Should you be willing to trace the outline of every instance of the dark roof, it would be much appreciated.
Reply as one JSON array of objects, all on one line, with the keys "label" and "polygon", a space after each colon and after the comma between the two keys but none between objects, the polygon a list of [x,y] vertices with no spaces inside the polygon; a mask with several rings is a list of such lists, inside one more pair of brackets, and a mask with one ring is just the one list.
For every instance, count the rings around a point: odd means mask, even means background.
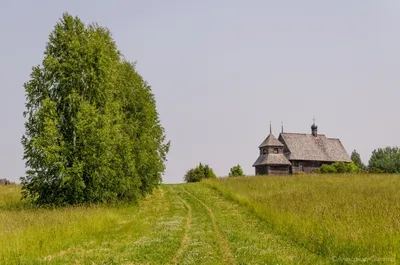
[{"label": "dark roof", "polygon": [[254,168],[254,166],[267,165],[291,165],[291,164],[287,158],[282,154],[263,154],[262,156],[261,154],[253,165]]},{"label": "dark roof", "polygon": [[351,161],[349,156],[346,151],[339,139],[332,138],[328,138],[322,134],[318,134],[317,137],[310,134],[288,133],[280,133],[279,140],[284,141],[290,152],[286,157],[290,160],[304,160],[319,161],[334,162],[338,161],[349,162]]},{"label": "dark roof", "polygon": [[260,148],[267,146],[271,146],[282,147],[284,146],[271,132],[266,139],[260,144],[259,148]]}]

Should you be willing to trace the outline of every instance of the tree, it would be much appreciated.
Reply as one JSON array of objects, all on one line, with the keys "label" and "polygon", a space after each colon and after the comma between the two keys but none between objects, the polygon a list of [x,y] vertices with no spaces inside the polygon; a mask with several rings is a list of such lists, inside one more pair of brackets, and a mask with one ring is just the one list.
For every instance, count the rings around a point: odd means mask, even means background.
[{"label": "tree", "polygon": [[230,177],[245,176],[245,175],[240,165],[236,165],[238,166],[235,166],[230,169],[229,176]]},{"label": "tree", "polygon": [[207,165],[203,165],[202,163],[198,163],[200,164],[195,168],[191,169],[187,171],[184,177],[184,181],[187,182],[198,182],[202,180],[203,179],[216,178],[216,176],[212,169],[212,168]]},{"label": "tree", "polygon": [[387,147],[383,148],[380,148],[376,150],[373,151],[368,165],[370,172],[383,173],[400,173],[400,148],[398,147]]},{"label": "tree", "polygon": [[357,166],[360,171],[366,171],[367,169],[367,168],[363,162],[362,163],[361,158],[359,154],[356,150],[353,150],[352,154],[351,152],[351,159],[353,163]]},{"label": "tree", "polygon": [[149,86],[136,71],[134,65],[126,61],[117,49],[108,29],[94,24],[86,26],[80,19],[65,13],[62,18],[55,26],[49,37],[42,64],[33,68],[30,80],[24,85],[26,93],[25,132],[22,141],[27,169],[26,176],[21,178],[23,196],[39,204],[53,204],[62,205],[89,202],[104,202],[118,200],[135,200],[149,192],[161,182],[161,175],[164,171],[169,142],[165,144],[165,132],[159,121],[154,97]]}]

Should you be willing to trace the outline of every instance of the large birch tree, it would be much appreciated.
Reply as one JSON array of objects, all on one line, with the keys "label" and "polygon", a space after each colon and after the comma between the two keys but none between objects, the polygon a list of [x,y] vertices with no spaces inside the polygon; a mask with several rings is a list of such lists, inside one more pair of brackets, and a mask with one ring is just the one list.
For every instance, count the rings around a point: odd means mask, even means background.
[{"label": "large birch tree", "polygon": [[88,202],[92,203],[122,200],[136,200],[148,193],[162,181],[161,176],[165,169],[166,154],[169,148],[169,142],[165,144],[165,132],[160,123],[153,94],[150,87],[137,72],[133,64],[125,60],[118,50],[109,30],[96,24],[86,25],[78,18],[65,13],[51,33],[45,50],[42,64],[33,68],[30,80],[24,85],[26,93],[26,109],[24,113],[26,120],[26,131],[22,139],[27,170],[26,175],[21,178],[23,197],[39,204],[51,204],[64,205]]}]

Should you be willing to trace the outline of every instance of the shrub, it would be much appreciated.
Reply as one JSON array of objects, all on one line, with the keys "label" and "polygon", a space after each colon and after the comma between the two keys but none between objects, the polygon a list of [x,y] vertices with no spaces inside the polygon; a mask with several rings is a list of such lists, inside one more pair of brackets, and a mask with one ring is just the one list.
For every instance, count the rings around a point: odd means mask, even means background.
[{"label": "shrub", "polygon": [[325,164],[321,166],[319,170],[319,173],[325,174],[332,173],[337,173],[337,169],[332,165]]},{"label": "shrub", "polygon": [[230,169],[229,176],[230,177],[245,176],[245,175],[240,165],[236,165],[238,166],[235,166]]},{"label": "shrub", "polygon": [[203,165],[202,163],[198,163],[200,164],[195,168],[191,169],[187,171],[184,177],[184,181],[187,182],[198,182],[202,180],[203,179],[216,178],[216,176],[212,169],[207,165]]},{"label": "shrub", "polygon": [[329,164],[331,165],[325,164],[323,165],[319,168],[318,173],[326,174],[337,173],[352,173],[359,172],[359,170],[357,166],[352,162],[348,163],[344,162],[336,162],[332,164]]}]

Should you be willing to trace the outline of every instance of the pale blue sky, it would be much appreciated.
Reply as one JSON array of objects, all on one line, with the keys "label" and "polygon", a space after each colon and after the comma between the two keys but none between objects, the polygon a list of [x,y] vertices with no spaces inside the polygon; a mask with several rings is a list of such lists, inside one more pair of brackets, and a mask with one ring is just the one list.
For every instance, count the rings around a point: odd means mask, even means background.
[{"label": "pale blue sky", "polygon": [[110,29],[119,48],[129,60],[136,61],[139,72],[152,86],[161,120],[171,144],[164,183],[181,182],[185,171],[200,162],[211,164],[218,176],[227,175],[231,166],[241,164],[246,174],[254,174],[252,166],[258,155],[257,147],[268,134],[270,119],[277,137],[283,120],[286,132],[310,132],[312,117],[316,115],[319,132],[331,137],[340,138],[349,154],[355,148],[366,163],[373,149],[390,145],[400,145],[399,101],[400,97],[400,2],[395,0],[275,1],[204,0],[200,1],[177,0],[165,1],[36,1],[0,0],[0,121],[2,125],[0,133],[0,176],[15,180],[24,173],[23,151],[20,140],[24,130],[24,96],[23,83],[28,81],[31,67],[41,62],[47,38],[54,25],[65,11],[78,16],[87,23],[96,22]]}]

